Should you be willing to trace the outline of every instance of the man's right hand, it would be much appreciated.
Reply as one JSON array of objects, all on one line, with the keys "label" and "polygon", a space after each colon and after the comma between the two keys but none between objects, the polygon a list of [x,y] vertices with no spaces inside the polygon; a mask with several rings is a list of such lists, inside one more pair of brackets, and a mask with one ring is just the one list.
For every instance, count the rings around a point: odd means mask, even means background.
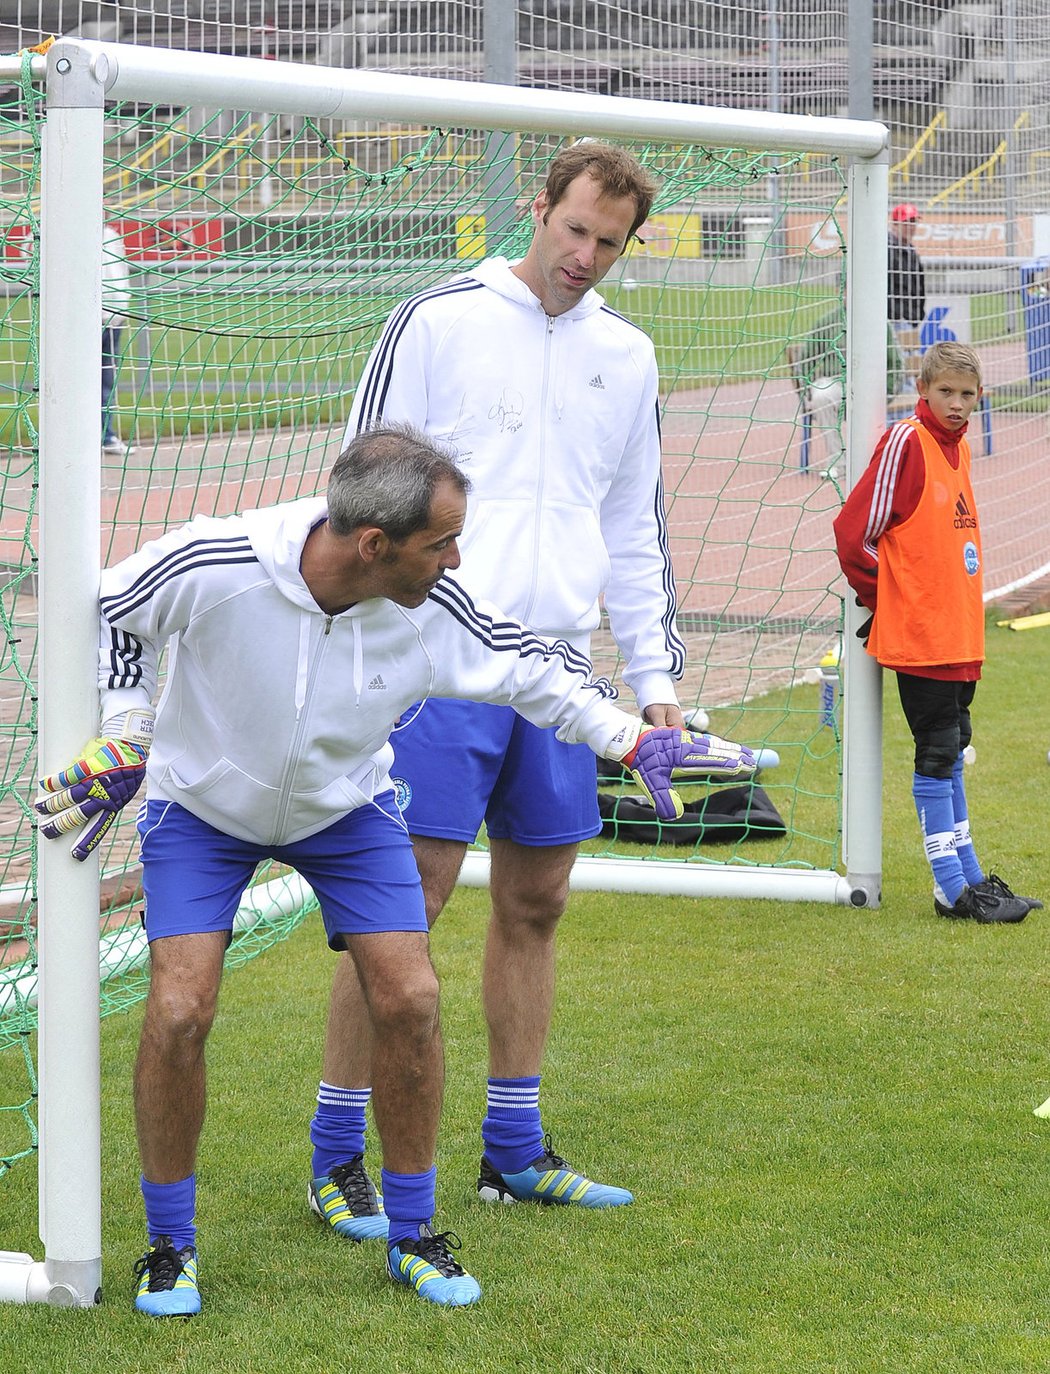
[{"label": "man's right hand", "polygon": [[34,802],[34,809],[47,819],[38,827],[45,838],[55,839],[83,826],[71,850],[74,858],[82,862],[94,851],[112,825],[121,809],[134,797],[143,782],[153,730],[153,710],[129,712],[115,721],[106,721],[106,727],[118,726],[120,735],[98,737],[88,742],[81,755],[63,770],[39,779],[41,793]]}]

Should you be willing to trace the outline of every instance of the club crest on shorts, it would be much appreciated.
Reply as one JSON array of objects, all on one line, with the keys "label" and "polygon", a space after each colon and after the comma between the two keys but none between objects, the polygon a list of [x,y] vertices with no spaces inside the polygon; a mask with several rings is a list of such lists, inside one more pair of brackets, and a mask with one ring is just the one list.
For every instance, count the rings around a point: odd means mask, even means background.
[{"label": "club crest on shorts", "polygon": [[980,561],[977,548],[973,541],[967,541],[964,546],[963,551],[964,564],[967,572],[970,576],[974,576],[978,572],[980,565]]},{"label": "club crest on shorts", "polygon": [[411,802],[412,796],[412,788],[406,780],[399,778],[392,778],[391,781],[393,786],[395,802],[399,810],[403,812]]}]

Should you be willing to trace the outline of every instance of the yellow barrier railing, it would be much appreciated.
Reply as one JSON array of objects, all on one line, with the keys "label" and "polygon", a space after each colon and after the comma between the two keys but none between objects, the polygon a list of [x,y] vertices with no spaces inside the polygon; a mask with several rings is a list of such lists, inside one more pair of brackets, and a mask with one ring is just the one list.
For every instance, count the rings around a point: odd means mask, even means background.
[{"label": "yellow barrier railing", "polygon": [[151,169],[162,158],[170,155],[185,141],[186,127],[182,124],[176,124],[138,150],[134,155],[104,176],[104,194],[110,195],[115,192],[124,190],[145,170]]},{"label": "yellow barrier railing", "polygon": [[1039,149],[1031,151],[1028,155],[1028,177],[1030,181],[1038,182],[1044,174],[1043,169],[1044,159],[1050,159],[1050,149]]},{"label": "yellow barrier railing", "polygon": [[[431,165],[468,166],[478,162],[484,149],[481,140],[465,148],[462,140],[449,134],[435,142],[433,129],[365,130],[335,134],[317,149],[297,150],[294,144],[280,152],[281,136],[273,135],[274,156],[260,156],[260,148],[265,147],[265,127],[258,121],[244,125],[194,167],[164,175],[156,165],[177,150],[187,131],[181,124],[165,132],[108,175],[107,185],[112,213],[114,193],[119,193],[120,208],[127,211],[147,203],[164,201],[169,208],[177,201],[195,194],[215,193],[224,178],[239,197],[249,197],[267,181],[300,187],[312,173],[331,176],[334,164],[357,169],[366,175],[386,172],[410,161],[420,144],[428,142],[427,159]],[[136,188],[136,182],[145,176],[149,182]]]},{"label": "yellow barrier railing", "polygon": [[[930,197],[929,205],[943,204],[955,195],[964,196],[978,193],[981,189],[982,177],[989,186],[1000,171],[1008,149],[1008,139],[1002,139],[987,159],[943,190]],[[1017,132],[1029,122],[1030,115],[1026,110],[1014,121],[1013,132]]]},{"label": "yellow barrier railing", "polygon": [[903,159],[888,170],[891,184],[895,176],[904,183],[908,181],[913,167],[933,143],[939,130],[947,129],[946,111],[940,110],[933,117]]}]

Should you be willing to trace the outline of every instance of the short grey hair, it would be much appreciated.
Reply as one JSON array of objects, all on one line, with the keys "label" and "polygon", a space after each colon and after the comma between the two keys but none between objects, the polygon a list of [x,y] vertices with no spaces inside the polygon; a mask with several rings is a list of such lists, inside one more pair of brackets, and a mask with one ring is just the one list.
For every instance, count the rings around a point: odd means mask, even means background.
[{"label": "short grey hair", "polygon": [[334,534],[342,537],[363,526],[379,527],[393,542],[400,542],[429,525],[433,497],[440,484],[449,482],[463,495],[469,491],[470,483],[457,464],[453,455],[412,424],[379,424],[357,434],[341,452],[330,475],[327,492],[329,525]]}]

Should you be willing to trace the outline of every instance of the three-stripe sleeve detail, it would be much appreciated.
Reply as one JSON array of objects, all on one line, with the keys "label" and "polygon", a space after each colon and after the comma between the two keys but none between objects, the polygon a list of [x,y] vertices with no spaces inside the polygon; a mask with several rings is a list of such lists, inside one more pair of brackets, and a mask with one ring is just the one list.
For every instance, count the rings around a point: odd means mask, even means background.
[{"label": "three-stripe sleeve detail", "polygon": [[441,606],[474,637],[493,650],[513,653],[517,656],[535,655],[560,658],[567,670],[581,677],[587,685],[594,688],[604,697],[616,697],[616,691],[606,678],[594,678],[590,659],[564,640],[548,641],[515,620],[498,621],[478,608],[460,585],[445,576],[429,595],[429,599]]},{"label": "three-stripe sleeve detail", "polygon": [[654,515],[657,527],[659,547],[662,561],[661,581],[666,605],[661,620],[665,637],[665,644],[671,659],[671,676],[680,679],[685,669],[686,651],[684,642],[678,634],[676,626],[677,604],[676,586],[670,549],[662,476],[657,480],[654,504]]},{"label": "three-stripe sleeve detail", "polygon": [[256,563],[258,559],[246,535],[220,539],[199,539],[180,547],[147,568],[135,581],[118,593],[102,597],[100,604],[102,613],[109,621],[116,622],[135,611],[154,596],[160,588],[172,580],[203,567]]},{"label": "three-stripe sleeve detail", "polygon": [[415,311],[429,302],[447,295],[457,295],[463,292],[488,289],[474,279],[468,279],[435,287],[410,297],[394,310],[385,327],[370,364],[360,384],[357,429],[359,434],[381,421],[392,374],[394,356],[397,346]]},{"label": "three-stripe sleeve detail", "polygon": [[891,429],[883,449],[875,475],[872,498],[862,546],[874,563],[878,562],[877,542],[888,526],[902,460],[909,440],[915,432],[915,427],[907,422],[898,422]]}]

